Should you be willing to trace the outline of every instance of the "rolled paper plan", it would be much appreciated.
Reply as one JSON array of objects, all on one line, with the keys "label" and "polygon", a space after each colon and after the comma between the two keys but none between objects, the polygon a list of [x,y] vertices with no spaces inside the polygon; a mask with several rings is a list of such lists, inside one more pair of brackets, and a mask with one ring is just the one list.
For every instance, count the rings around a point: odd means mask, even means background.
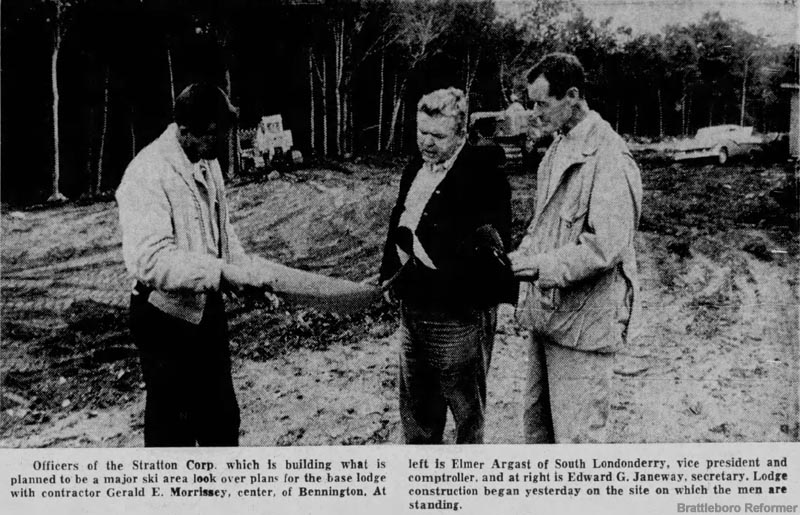
[{"label": "rolled paper plan", "polygon": [[295,268],[265,260],[258,259],[260,272],[267,274],[269,286],[273,291],[294,303],[305,305],[323,311],[334,312],[343,315],[353,314],[364,310],[382,298],[381,290],[377,286],[324,275]]}]

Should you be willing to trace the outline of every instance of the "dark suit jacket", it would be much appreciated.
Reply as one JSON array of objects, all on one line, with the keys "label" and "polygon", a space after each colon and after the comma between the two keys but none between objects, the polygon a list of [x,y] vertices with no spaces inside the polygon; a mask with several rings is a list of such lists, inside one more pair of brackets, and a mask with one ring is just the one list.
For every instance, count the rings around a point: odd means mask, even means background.
[{"label": "dark suit jacket", "polygon": [[[401,300],[418,307],[446,310],[468,308],[484,308],[503,302],[516,303],[518,285],[509,271],[502,271],[474,252],[476,230],[483,225],[491,225],[500,236],[505,252],[509,251],[511,233],[511,199],[510,188],[505,176],[497,167],[497,163],[492,153],[466,144],[445,178],[436,189],[425,207],[415,234],[438,269],[430,269],[418,263],[404,270],[395,284],[395,293]],[[422,165],[422,159],[418,154],[403,171],[397,202],[391,214],[389,229],[380,274],[381,282],[390,278],[401,268],[396,246],[403,231],[398,231],[398,225],[411,184]]]}]

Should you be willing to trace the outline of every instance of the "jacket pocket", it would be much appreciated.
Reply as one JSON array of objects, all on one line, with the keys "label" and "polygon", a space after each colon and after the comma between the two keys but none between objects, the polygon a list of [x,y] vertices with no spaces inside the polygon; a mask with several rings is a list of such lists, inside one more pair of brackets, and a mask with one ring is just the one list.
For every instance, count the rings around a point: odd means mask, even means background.
[{"label": "jacket pocket", "polygon": [[556,309],[560,312],[576,312],[585,308],[587,301],[595,306],[604,304],[597,301],[609,288],[614,279],[611,274],[606,273],[599,276],[588,278],[567,287],[561,288],[553,288],[554,294],[554,302]]},{"label": "jacket pocket", "polygon": [[522,291],[519,303],[515,311],[515,317],[517,322],[535,333],[546,334],[548,326],[549,319],[553,312],[552,307],[547,307],[549,296],[553,290],[541,290],[537,285],[528,283],[523,283],[521,287]]},{"label": "jacket pocket", "polygon": [[579,201],[571,205],[567,205],[563,206],[559,213],[559,231],[558,246],[577,242],[580,235],[584,231],[584,226],[588,211],[588,206],[582,205]]},{"label": "jacket pocket", "polygon": [[624,341],[624,306],[627,294],[627,284],[618,267],[589,280],[582,281],[572,287],[557,289],[559,294],[558,307],[551,317],[549,325],[549,333],[556,342],[563,346],[585,350],[598,351],[610,351],[619,347]]},{"label": "jacket pocket", "polygon": [[576,242],[584,227],[588,213],[591,184],[589,168],[585,165],[571,169],[571,174],[569,178],[559,210],[559,231],[558,246]]}]

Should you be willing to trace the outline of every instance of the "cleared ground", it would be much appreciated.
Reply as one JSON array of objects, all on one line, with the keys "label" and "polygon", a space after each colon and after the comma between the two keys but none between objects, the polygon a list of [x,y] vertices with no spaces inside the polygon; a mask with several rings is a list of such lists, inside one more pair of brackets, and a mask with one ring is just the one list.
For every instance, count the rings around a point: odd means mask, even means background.
[{"label": "cleared ground", "polygon": [[[636,242],[642,279],[643,314],[631,343],[618,358],[613,395],[613,441],[625,442],[798,441],[798,250],[796,189],[784,167],[743,164],[726,167],[643,164],[644,215]],[[129,283],[122,265],[114,202],[2,213],[2,337],[0,447],[141,446],[144,397],[135,351],[127,333],[126,305]],[[380,307],[347,320],[291,305],[276,311],[255,298],[229,303],[235,382],[242,411],[242,445],[307,445],[400,442],[396,395],[395,314]],[[236,229],[248,250],[293,266],[360,281],[376,274],[388,216],[398,185],[397,167],[360,164],[305,170],[274,181],[240,183],[229,190]],[[490,443],[521,443],[521,405],[528,335],[513,322],[513,307],[503,306],[490,376],[487,438]],[[531,214],[535,180],[529,175],[513,173],[515,232],[518,240]]]}]

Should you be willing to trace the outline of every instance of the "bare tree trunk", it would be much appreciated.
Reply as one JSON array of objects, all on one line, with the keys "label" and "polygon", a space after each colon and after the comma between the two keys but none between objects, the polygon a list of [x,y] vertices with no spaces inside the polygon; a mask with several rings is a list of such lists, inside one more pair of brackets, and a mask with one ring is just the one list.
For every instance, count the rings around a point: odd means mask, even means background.
[{"label": "bare tree trunk", "polygon": [[322,66],[322,78],[321,82],[322,92],[322,104],[323,126],[323,155],[328,157],[328,96],[327,73],[327,68],[323,55]]},{"label": "bare tree trunk", "polygon": [[397,126],[401,108],[401,99],[397,97],[397,94],[395,94],[392,116],[390,123],[390,131],[388,137],[388,146],[391,151],[395,151],[397,148]]},{"label": "bare tree trunk", "polygon": [[396,136],[402,103],[402,99],[405,88],[405,80],[398,84],[397,75],[395,75],[393,110],[390,125],[390,131],[388,137],[388,145],[392,151],[396,151]]},{"label": "bare tree trunk", "polygon": [[685,97],[683,97],[682,96],[680,105],[681,119],[681,128],[680,126],[681,135],[684,136],[686,135],[685,112]]},{"label": "bare tree trunk", "polygon": [[[217,23],[215,30],[216,39],[222,51],[222,55],[224,68],[224,90],[230,102],[234,103],[232,92],[232,84],[231,67],[233,56],[231,49],[231,38],[232,31],[229,19],[223,16]],[[239,140],[238,123],[234,123],[229,129],[226,136],[226,143],[227,151],[225,157],[225,162],[221,163],[223,170],[223,175],[227,180],[233,177],[241,170],[241,164],[239,160],[241,144]]]},{"label": "bare tree trunk", "polygon": [[[359,140],[356,138],[355,125],[355,113],[351,104],[348,113],[349,127],[348,126],[350,152],[355,153],[356,151],[356,144]],[[352,99],[349,103],[350,104],[352,103]]]},{"label": "bare tree trunk", "polygon": [[80,195],[95,195],[96,169],[95,163],[96,159],[97,147],[94,137],[96,133],[93,125],[96,117],[95,115],[96,109],[94,105],[87,108],[86,117],[86,121],[87,133],[86,138],[87,142],[85,152],[85,169],[84,173],[85,181],[85,185],[82,183],[80,187]]},{"label": "bare tree trunk", "polygon": [[309,47],[308,55],[309,75],[309,91],[310,113],[310,146],[311,152],[315,151],[316,136],[315,119],[315,109],[314,86],[314,70],[313,51],[311,47]]},{"label": "bare tree trunk", "polygon": [[344,108],[345,118],[344,129],[345,151],[348,153],[352,154],[354,142],[353,137],[353,113],[350,103],[350,95],[346,94],[344,98]]},{"label": "bare tree trunk", "polygon": [[131,108],[131,117],[129,121],[129,129],[131,140],[131,161],[136,155],[136,139],[134,123],[133,118],[133,108]]},{"label": "bare tree trunk", "polygon": [[400,152],[404,152],[405,146],[406,110],[406,104],[401,98],[400,106],[399,124],[400,122],[399,131],[400,142],[399,146]]},{"label": "bare tree trunk", "polygon": [[[52,105],[53,121],[53,131],[54,157],[52,183],[52,192],[47,202],[58,202],[65,201],[66,197],[61,193],[59,188],[60,180],[60,152],[59,129],[59,95],[57,69],[58,58],[61,42],[60,28],[57,27],[53,52],[51,58],[51,80],[53,99]],[[56,24],[61,23],[57,19]]]},{"label": "bare tree trunk", "polygon": [[690,99],[687,89],[685,78],[682,82],[681,112],[682,122],[682,134],[684,137],[688,135],[689,132],[688,103]]},{"label": "bare tree trunk", "polygon": [[713,100],[709,102],[708,117],[708,126],[712,126],[713,124]]},{"label": "bare tree trunk", "polygon": [[397,120],[399,115],[400,107],[400,102],[396,97],[393,103],[392,117],[390,123],[390,130],[388,136],[387,145],[389,150],[393,152],[396,150],[396,128]]},{"label": "bare tree trunk", "polygon": [[691,123],[692,101],[692,97],[690,94],[688,100],[686,123],[687,123],[687,134],[689,134],[693,133],[692,125]]},{"label": "bare tree trunk", "polygon": [[[353,86],[353,75],[356,71],[350,66],[348,71],[344,69],[344,61],[343,64],[343,73],[348,73],[344,78],[344,115],[345,119],[344,128],[344,137],[346,152],[354,154],[355,137],[354,130],[354,117],[352,96]],[[345,51],[347,56],[351,59],[353,58],[353,42],[352,37],[348,37],[346,41]],[[346,29],[343,25],[343,31]]]},{"label": "bare tree trunk", "polygon": [[94,187],[94,193],[99,194],[102,186],[103,168],[105,146],[108,124],[109,98],[110,65],[106,67],[104,92],[103,113],[101,135],[98,157],[96,180]]},{"label": "bare tree trunk", "polygon": [[343,56],[344,51],[344,20],[336,21],[333,29],[334,69],[333,83],[335,110],[334,130],[335,154],[338,156],[342,154],[343,144],[342,135],[343,119],[342,96]]},{"label": "bare tree trunk", "polygon": [[663,139],[664,137],[663,113],[662,93],[661,88],[658,88],[657,91],[658,102],[659,122],[659,137]]},{"label": "bare tree trunk", "polygon": [[505,85],[504,87],[503,79],[505,72],[505,60],[501,55],[500,59],[498,77],[500,89],[501,94],[504,99],[506,103],[505,105],[509,105],[511,102],[509,97],[506,92]]},{"label": "bare tree trunk", "polygon": [[[238,129],[236,123],[228,130],[227,141],[227,157],[224,171],[223,171],[225,178],[229,179],[235,176],[237,171],[238,149]],[[225,92],[232,103],[232,82],[229,62],[226,63],[224,72]],[[227,50],[227,40],[223,44],[226,59],[229,54]]]},{"label": "bare tree trunk", "polygon": [[169,76],[170,85],[171,101],[171,105],[174,110],[175,104],[175,97],[176,97],[175,93],[174,72],[170,49],[167,45],[167,56]]},{"label": "bare tree trunk", "polygon": [[[467,52],[464,58],[464,95],[467,99],[467,110],[469,110],[469,104],[470,68],[470,50],[471,49],[467,48]],[[467,119],[469,119],[469,113],[467,113]]]},{"label": "bare tree trunk", "polygon": [[339,52],[337,69],[338,114],[339,120],[338,129],[340,142],[338,150],[339,154],[346,152],[346,92],[341,91],[343,87],[344,65],[345,43],[344,20],[341,19],[339,43]]},{"label": "bare tree trunk", "polygon": [[342,130],[343,116],[342,91],[341,93],[343,60],[343,28],[339,32],[336,46],[335,79],[336,86],[335,90],[336,110],[336,153],[339,157],[343,152]]},{"label": "bare tree trunk", "polygon": [[480,60],[480,52],[473,62],[472,57],[471,59],[472,54],[469,48],[467,51],[465,58],[465,96],[467,100],[468,111],[467,114],[467,119],[469,119],[470,95],[473,83],[476,75]]},{"label": "bare tree trunk", "polygon": [[382,50],[380,64],[380,82],[379,91],[378,114],[377,143],[377,151],[383,150],[383,122],[384,100],[385,74],[385,51]]}]

